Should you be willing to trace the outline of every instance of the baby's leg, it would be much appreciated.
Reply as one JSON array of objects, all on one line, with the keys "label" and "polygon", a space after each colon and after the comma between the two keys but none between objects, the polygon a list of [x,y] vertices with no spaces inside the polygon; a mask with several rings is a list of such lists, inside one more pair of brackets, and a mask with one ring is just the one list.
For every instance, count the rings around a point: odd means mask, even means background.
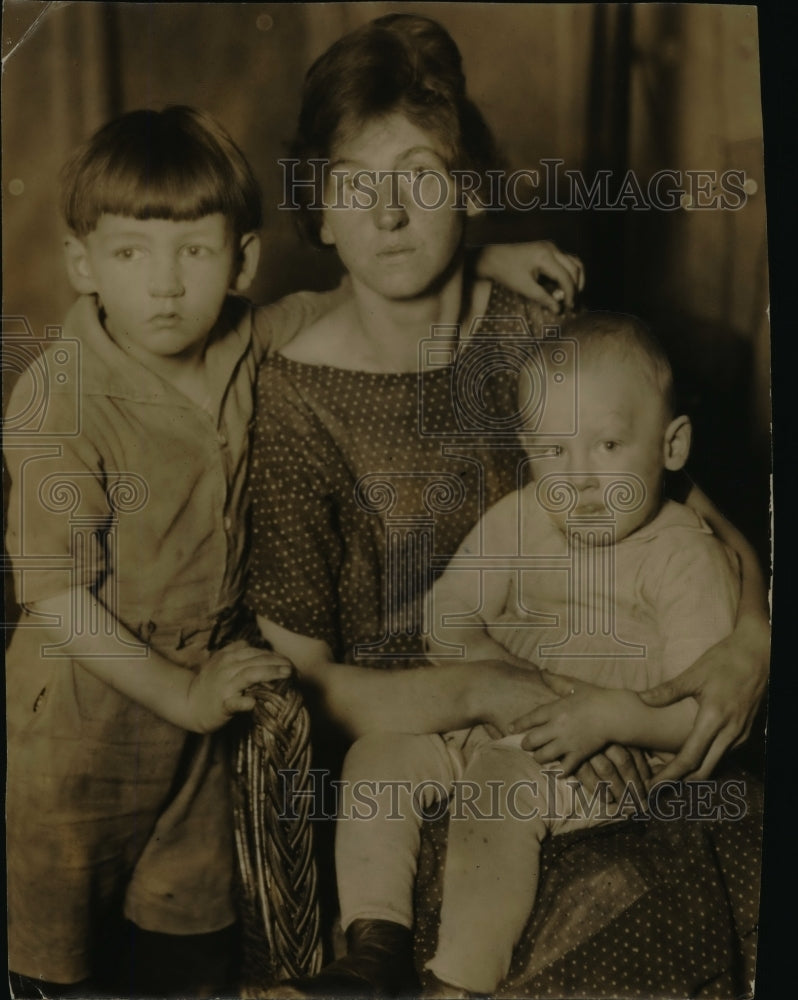
[{"label": "baby's leg", "polygon": [[514,747],[493,744],[482,748],[468,764],[462,781],[450,799],[450,822],[437,953],[427,966],[441,982],[477,993],[492,993],[508,973],[512,952],[533,909],[539,872],[540,844],[547,831],[548,785],[532,755]]},{"label": "baby's leg", "polygon": [[[358,740],[349,751],[344,764],[340,815],[336,831],[336,868],[342,924],[345,929],[356,920],[387,920],[409,928],[413,927],[413,892],[419,850],[422,806],[429,806],[429,793],[439,789],[445,795],[454,777],[453,766],[440,737],[396,734],[374,734]],[[426,801],[417,801],[419,787],[428,791]]]}]

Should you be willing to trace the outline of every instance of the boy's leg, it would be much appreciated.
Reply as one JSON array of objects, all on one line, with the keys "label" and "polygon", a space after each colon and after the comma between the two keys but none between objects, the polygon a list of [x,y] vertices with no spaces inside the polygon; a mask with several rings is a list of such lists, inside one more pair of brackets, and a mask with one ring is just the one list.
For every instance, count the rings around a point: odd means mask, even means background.
[{"label": "boy's leg", "polygon": [[540,844],[547,832],[548,786],[531,754],[512,747],[494,745],[481,748],[467,765],[462,782],[452,794],[438,946],[435,956],[426,966],[444,983],[477,993],[492,993],[508,972],[513,950],[533,909],[539,872]]},{"label": "boy's leg", "polygon": [[344,765],[340,815],[336,831],[336,867],[342,924],[345,929],[356,920],[387,920],[410,929],[413,925],[413,891],[417,867],[423,809],[430,807],[435,799],[446,795],[454,777],[453,766],[441,737],[395,734],[376,734],[359,739],[348,752]]},{"label": "boy's leg", "polygon": [[96,986],[93,981],[88,979],[72,984],[63,984],[18,974],[12,971],[9,975],[9,996],[14,1000],[86,1000],[98,994]]},{"label": "boy's leg", "polygon": [[156,998],[181,997],[204,998],[235,995],[237,991],[237,977],[240,943],[237,925],[214,933],[187,935],[174,935],[145,931],[128,922],[125,926],[123,953],[112,989],[112,995],[126,997],[152,997]]}]

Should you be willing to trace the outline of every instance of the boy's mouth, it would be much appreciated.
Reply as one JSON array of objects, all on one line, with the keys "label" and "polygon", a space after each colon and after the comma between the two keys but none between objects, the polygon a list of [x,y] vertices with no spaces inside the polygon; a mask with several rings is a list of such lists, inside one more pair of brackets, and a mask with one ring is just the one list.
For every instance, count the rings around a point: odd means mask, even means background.
[{"label": "boy's mouth", "polygon": [[169,327],[177,325],[181,320],[180,314],[176,312],[162,312],[154,315],[149,321],[153,325],[161,327]]}]

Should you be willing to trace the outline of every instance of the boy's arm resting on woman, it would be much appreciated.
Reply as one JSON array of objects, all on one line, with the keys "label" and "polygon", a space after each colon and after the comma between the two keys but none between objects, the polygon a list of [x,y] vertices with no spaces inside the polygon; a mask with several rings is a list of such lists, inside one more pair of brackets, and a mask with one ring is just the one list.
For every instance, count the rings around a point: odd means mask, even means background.
[{"label": "boy's arm resting on woman", "polygon": [[680,675],[643,694],[642,699],[651,707],[662,707],[689,696],[696,698],[699,708],[694,726],[679,753],[659,775],[659,780],[678,780],[686,776],[700,779],[710,774],[726,751],[747,739],[767,684],[770,661],[770,637],[765,580],[754,550],[744,537],[717,509],[701,490],[693,485],[686,502],[703,516],[720,540],[737,552],[741,563],[742,587],[736,623],[731,634],[709,649]]},{"label": "boy's arm resting on woman", "polygon": [[[581,260],[576,256],[562,252],[553,243],[546,241],[494,245],[483,248],[478,255],[475,264],[475,270],[478,277],[496,280],[510,289],[556,313],[563,307],[572,310],[577,294],[584,288],[584,270]],[[539,281],[542,276],[559,286],[550,294]]]},{"label": "boy's arm resting on woman", "polygon": [[[237,642],[230,644],[213,653],[197,672],[170,661],[151,647],[146,647],[146,655],[120,656],[120,639],[131,645],[144,645],[101,604],[88,588],[77,587],[35,602],[29,609],[37,615],[55,616],[60,624],[42,627],[42,641],[63,642],[65,634],[71,637],[73,616],[84,622],[106,617],[91,639],[92,653],[89,657],[76,652],[72,659],[99,680],[178,727],[200,733],[212,732],[224,725],[234,713],[253,709],[256,700],[245,691],[251,685],[275,680],[291,673],[290,664],[278,655]],[[60,646],[61,655],[69,656],[69,644]],[[84,635],[80,645],[86,647]]]},{"label": "boy's arm resting on woman", "polygon": [[[561,251],[550,241],[495,245],[483,248],[476,253],[475,269],[478,276],[498,281],[509,288],[557,313],[563,307],[572,308],[577,294],[584,287],[584,269],[579,258]],[[264,349],[279,351],[302,329],[330,311],[351,295],[351,279],[346,274],[336,288],[326,292],[301,291],[287,295],[273,303],[258,307],[255,329],[264,340]],[[551,295],[539,282],[540,277],[547,277],[559,287]]]}]

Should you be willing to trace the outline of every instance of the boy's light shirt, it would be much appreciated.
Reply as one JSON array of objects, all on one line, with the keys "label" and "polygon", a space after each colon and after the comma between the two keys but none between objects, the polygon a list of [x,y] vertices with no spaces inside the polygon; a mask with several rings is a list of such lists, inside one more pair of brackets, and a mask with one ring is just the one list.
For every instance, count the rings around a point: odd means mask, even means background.
[{"label": "boy's light shirt", "polygon": [[[16,570],[26,570],[15,581],[19,603],[32,603],[72,586],[99,584],[109,593],[112,580],[119,586],[120,616],[133,630],[154,620],[179,624],[187,619],[216,613],[237,600],[241,589],[246,541],[243,526],[250,425],[253,418],[256,369],[268,349],[287,341],[319,308],[320,297],[304,292],[274,305],[255,309],[244,299],[230,296],[223,307],[224,335],[208,345],[206,358],[211,387],[211,412],[202,410],[170,384],[124,352],[102,328],[93,296],[83,296],[74,303],[64,323],[62,338],[80,341],[80,379],[63,386],[54,381],[43,423],[36,434],[5,440],[11,480],[7,546]],[[59,566],[73,554],[70,518],[92,518],[96,531],[115,527],[115,558],[108,567],[78,563],[71,572]],[[78,496],[73,510],[30,500],[52,492],[60,481]],[[137,498],[122,502],[114,517],[107,492],[116,481],[126,481]],[[24,379],[11,395],[10,412],[23,408]],[[64,429],[75,425],[80,433],[64,436]],[[29,557],[38,557],[39,567],[31,571]]]}]

